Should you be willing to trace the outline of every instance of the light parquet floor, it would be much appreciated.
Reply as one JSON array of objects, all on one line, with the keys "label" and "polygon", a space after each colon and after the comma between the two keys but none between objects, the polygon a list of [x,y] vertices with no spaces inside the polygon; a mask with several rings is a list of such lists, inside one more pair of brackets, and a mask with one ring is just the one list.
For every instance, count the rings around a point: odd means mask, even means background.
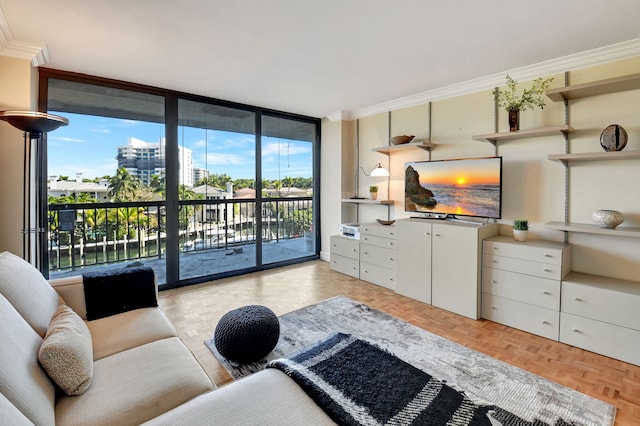
[{"label": "light parquet floor", "polygon": [[339,295],[344,295],[463,345],[617,406],[616,425],[640,425],[640,367],[612,359],[485,320],[475,321],[402,296],[384,288],[331,271],[328,263],[318,260],[297,265],[160,292],[159,303],[182,337],[218,387],[233,380],[202,342],[212,336],[219,318],[230,310],[248,304],[261,304],[269,307],[278,315]]}]

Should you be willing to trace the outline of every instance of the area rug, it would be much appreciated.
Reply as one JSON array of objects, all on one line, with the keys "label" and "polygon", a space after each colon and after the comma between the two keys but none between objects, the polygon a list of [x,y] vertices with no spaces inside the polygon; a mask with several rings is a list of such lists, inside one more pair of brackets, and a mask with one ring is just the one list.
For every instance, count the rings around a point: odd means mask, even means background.
[{"label": "area rug", "polygon": [[400,359],[474,399],[493,404],[533,424],[536,420],[552,425],[563,421],[576,425],[611,426],[614,422],[616,407],[540,377],[491,357],[477,352],[346,297],[337,297],[297,310],[279,317],[281,329],[280,338],[276,347],[265,359],[252,364],[240,365],[228,361],[217,352],[212,338],[204,342],[235,379],[262,369],[271,361],[292,354],[338,333],[349,334],[375,345],[393,354]]}]

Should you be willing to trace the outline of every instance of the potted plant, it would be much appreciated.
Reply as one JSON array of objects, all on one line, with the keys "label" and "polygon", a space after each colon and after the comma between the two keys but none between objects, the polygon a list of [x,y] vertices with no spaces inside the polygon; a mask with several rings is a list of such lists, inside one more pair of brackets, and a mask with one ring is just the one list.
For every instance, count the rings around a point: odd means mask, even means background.
[{"label": "potted plant", "polygon": [[554,78],[544,78],[540,77],[533,80],[532,86],[528,89],[523,89],[522,93],[517,94],[517,86],[518,82],[508,75],[506,75],[507,89],[502,91],[495,87],[493,92],[494,98],[500,107],[506,110],[509,115],[509,121],[510,131],[515,131],[519,130],[519,112],[529,109],[533,110],[536,107],[544,108],[545,104],[544,93]]},{"label": "potted plant", "polygon": [[371,200],[375,200],[377,199],[378,191],[378,187],[374,185],[372,185],[369,187],[369,191]]},{"label": "potted plant", "polygon": [[524,219],[515,219],[513,225],[513,233],[515,241],[526,241],[528,236],[528,231],[529,227],[528,220]]}]

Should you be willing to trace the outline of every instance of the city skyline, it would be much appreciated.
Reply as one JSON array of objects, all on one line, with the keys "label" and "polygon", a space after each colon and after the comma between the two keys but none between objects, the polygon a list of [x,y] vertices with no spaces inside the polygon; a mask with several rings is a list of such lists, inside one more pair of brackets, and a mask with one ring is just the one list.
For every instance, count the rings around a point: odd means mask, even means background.
[{"label": "city skyline", "polygon": [[[69,125],[48,134],[48,176],[67,176],[73,180],[79,172],[84,180],[115,175],[118,165],[117,157],[118,147],[126,145],[130,137],[151,143],[159,143],[164,137],[164,123],[154,123],[114,118],[55,112],[51,113],[69,118]],[[210,174],[227,175],[234,179],[255,179],[255,135],[192,128],[180,126],[178,130],[179,144],[193,151],[193,167],[207,170]],[[288,177],[312,177],[312,143],[263,136],[262,149],[262,165],[263,179],[278,180]]]}]

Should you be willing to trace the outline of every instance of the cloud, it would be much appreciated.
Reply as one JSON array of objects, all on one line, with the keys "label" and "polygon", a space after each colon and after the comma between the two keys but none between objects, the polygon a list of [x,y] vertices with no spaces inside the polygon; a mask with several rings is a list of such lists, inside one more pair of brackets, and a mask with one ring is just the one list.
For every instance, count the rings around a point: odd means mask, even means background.
[{"label": "cloud", "polygon": [[50,137],[47,139],[51,140],[52,139],[56,141],[69,142],[80,142],[82,143],[87,141],[84,139],[73,138],[67,137]]},{"label": "cloud", "polygon": [[246,158],[240,155],[234,154],[210,153],[207,156],[207,163],[210,165],[226,165],[230,164],[235,165],[242,165],[246,164]]},{"label": "cloud", "polygon": [[272,155],[294,155],[307,154],[311,153],[311,144],[302,144],[287,142],[271,142],[264,145],[263,144],[262,153],[263,156]]}]

